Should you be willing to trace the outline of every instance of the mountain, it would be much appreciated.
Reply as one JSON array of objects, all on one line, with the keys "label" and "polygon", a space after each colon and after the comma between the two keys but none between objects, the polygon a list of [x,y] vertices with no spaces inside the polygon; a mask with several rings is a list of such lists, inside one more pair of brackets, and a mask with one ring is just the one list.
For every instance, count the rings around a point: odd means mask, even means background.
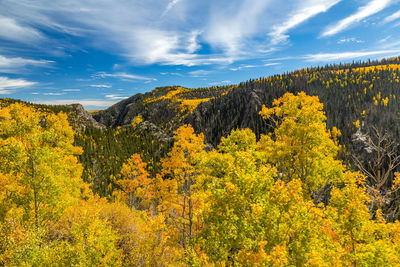
[{"label": "mountain", "polygon": [[67,113],[69,121],[72,127],[77,131],[83,131],[88,128],[91,128],[105,130],[106,126],[96,121],[89,112],[85,110],[81,104],[59,105],[49,105],[37,104],[18,100],[5,98],[0,98],[0,106],[6,106],[17,102],[40,109],[55,113],[62,112]]},{"label": "mountain", "polygon": [[145,94],[137,94],[114,105],[104,111],[100,111],[93,116],[97,121],[109,127],[121,126],[130,124],[136,116],[141,115],[144,120],[150,122],[167,131],[172,131],[182,124],[184,119],[196,109],[198,105],[224,95],[237,86],[227,86],[190,89],[178,86],[171,86],[169,87],[161,87],[157,88],[152,91]]},{"label": "mountain", "polygon": [[273,100],[279,98],[286,92],[296,93],[302,91],[319,97],[324,106],[327,117],[327,128],[337,127],[342,133],[341,142],[347,146],[351,145],[352,136],[357,130],[353,123],[358,120],[365,127],[373,125],[380,128],[389,130],[395,139],[400,141],[400,126],[398,122],[399,104],[399,66],[400,58],[392,58],[379,61],[371,61],[304,69],[285,74],[252,80],[231,86],[190,89],[177,86],[157,88],[147,94],[138,94],[116,104],[108,109],[98,113],[94,117],[97,121],[110,127],[128,125],[136,116],[141,115],[145,121],[153,123],[168,133],[172,132],[183,123],[191,124],[197,132],[204,132],[207,142],[215,146],[219,143],[220,138],[230,133],[232,129],[241,128],[251,128],[258,136],[268,132],[272,129],[270,124],[262,119],[258,114],[263,105],[271,106]]},{"label": "mountain", "polygon": [[[357,62],[350,64],[308,68],[284,74],[251,80],[235,85],[216,87],[191,89],[175,86],[157,88],[147,94],[138,94],[96,114],[94,118],[111,129],[130,126],[135,119],[141,117],[147,124],[151,124],[164,135],[171,137],[174,131],[183,124],[191,124],[196,132],[204,133],[206,142],[216,148],[222,137],[226,136],[235,128],[249,128],[255,132],[257,136],[271,132],[275,126],[269,121],[262,119],[259,113],[263,105],[270,107],[274,101],[287,92],[295,94],[302,91],[309,95],[318,96],[324,106],[327,127],[336,133],[339,128],[338,141],[341,145],[340,158],[346,162],[350,168],[363,171],[370,181],[374,179],[374,173],[379,176],[386,175],[381,190],[391,187],[395,171],[399,171],[400,139],[400,57],[377,61]],[[168,144],[160,145],[162,151],[159,155],[166,155],[173,142],[171,139]],[[157,164],[153,160],[152,170],[158,170]],[[118,168],[111,172],[118,176]],[[121,140],[115,146],[120,146],[125,141]],[[149,155],[144,144],[145,154]]]},{"label": "mountain", "polygon": [[[173,144],[173,133],[182,124],[191,124],[197,132],[203,132],[207,143],[215,147],[219,144],[221,137],[226,136],[235,128],[251,128],[259,136],[267,133],[274,129],[274,125],[259,115],[262,105],[271,106],[273,102],[287,92],[296,93],[303,91],[310,95],[318,96],[324,107],[327,118],[327,127],[332,130],[334,126],[342,132],[337,141],[342,145],[341,157],[355,169],[364,166],[365,170],[370,170],[374,155],[370,143],[376,141],[377,133],[391,141],[396,156],[400,154],[397,144],[400,144],[400,125],[399,121],[400,109],[400,57],[381,60],[303,69],[289,73],[251,80],[235,85],[190,89],[179,86],[159,87],[148,93],[135,95],[116,104],[105,110],[97,112],[92,116],[79,105],[50,106],[30,104],[50,112],[65,112],[69,114],[69,119],[76,132],[75,143],[83,148],[84,152],[79,158],[84,167],[83,177],[86,182],[91,183],[93,190],[103,196],[110,196],[116,186],[122,164],[134,153],[139,153],[148,165],[148,170],[153,176],[160,171],[160,159],[166,156]],[[380,166],[386,169],[391,159],[386,157]],[[17,100],[1,99],[0,104],[5,105]],[[385,186],[391,186],[393,169]]]},{"label": "mountain", "polygon": [[75,144],[83,148],[83,152],[79,157],[80,162],[83,166],[83,180],[92,185],[92,189],[101,196],[106,196],[111,195],[115,185],[115,181],[118,177],[122,165],[133,153],[140,153],[142,157],[148,164],[148,169],[149,173],[154,174],[160,171],[160,159],[166,155],[172,145],[172,138],[166,134],[154,124],[149,122],[144,122],[136,127],[131,126],[115,127],[107,127],[93,119],[92,115],[84,109],[82,105],[78,104],[64,105],[44,105],[31,103],[18,100],[2,98],[0,101],[0,106],[6,106],[18,102],[41,110],[45,112],[54,113],[65,112],[68,116],[69,122],[75,132]]}]

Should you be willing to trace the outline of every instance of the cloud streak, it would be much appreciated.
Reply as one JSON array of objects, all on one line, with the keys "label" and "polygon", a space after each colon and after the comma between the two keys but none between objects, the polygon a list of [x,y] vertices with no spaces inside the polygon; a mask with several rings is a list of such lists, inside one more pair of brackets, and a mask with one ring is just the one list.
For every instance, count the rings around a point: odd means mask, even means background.
[{"label": "cloud streak", "polygon": [[400,10],[396,12],[389,16],[385,18],[383,22],[386,23],[394,21],[400,18]]},{"label": "cloud streak", "polygon": [[331,7],[339,3],[342,0],[327,0],[325,1],[305,1],[304,6],[299,8],[299,10],[289,15],[289,19],[281,24],[273,26],[273,30],[269,34],[272,39],[271,41],[274,46],[279,43],[284,42],[289,38],[288,32],[302,23],[317,15],[321,13],[327,12]]},{"label": "cloud streak", "polygon": [[328,27],[324,31],[321,36],[324,37],[331,36],[343,31],[350,27],[354,24],[359,22],[368,17],[377,13],[381,11],[387,7],[392,3],[392,0],[373,0],[366,5],[359,8],[356,13],[355,13],[333,25]]},{"label": "cloud streak", "polygon": [[180,0],[171,0],[173,1],[169,2],[167,6],[162,15],[163,18],[174,6],[178,4],[179,1],[180,3]]},{"label": "cloud streak", "polygon": [[[123,72],[115,73],[98,72],[91,77],[96,78],[114,78],[126,80],[138,80],[153,81],[157,80],[157,79],[144,76],[131,74]],[[100,87],[109,88],[112,86],[108,85],[90,85],[93,87]]]},{"label": "cloud streak", "polygon": [[44,35],[37,30],[29,26],[24,26],[17,22],[15,19],[0,15],[0,38],[13,41],[22,42],[37,42],[44,39]]},{"label": "cloud streak", "polygon": [[25,71],[25,67],[27,66],[44,67],[49,67],[50,64],[55,62],[54,61],[29,59],[18,57],[8,57],[1,55],[0,56],[0,72],[7,73],[19,73]]},{"label": "cloud streak", "polygon": [[81,104],[86,107],[89,106],[101,108],[106,108],[116,103],[118,101],[112,100],[92,99],[82,99],[78,100],[74,99],[56,99],[54,100],[43,100],[33,101],[33,102],[41,104],[50,105],[60,105]]},{"label": "cloud streak", "polygon": [[127,96],[123,96],[114,94],[107,94],[109,95],[105,95],[105,97],[110,99],[113,100],[122,100],[128,98]]},{"label": "cloud streak", "polygon": [[3,76],[0,76],[0,94],[11,94],[17,89],[24,88],[37,84],[36,82],[29,81],[22,79],[11,79],[7,77]]},{"label": "cloud streak", "polygon": [[[162,65],[180,65],[189,66],[212,65],[228,65],[240,60],[263,58],[268,54],[284,48],[295,28],[321,14],[326,12],[343,0],[286,0],[284,6],[280,0],[224,0],[212,1],[150,0],[146,1],[106,0],[89,1],[73,0],[66,1],[58,0],[22,1],[4,0],[0,4],[0,39],[24,44],[31,49],[40,49],[43,45],[30,45],[43,42],[54,47],[65,47],[59,44],[70,38],[55,40],[60,34],[79,39],[79,45],[102,50],[124,58],[129,64],[137,66],[157,64]],[[322,36],[330,36],[341,32],[367,17],[374,15],[391,4],[395,0],[373,0],[361,7],[352,15],[323,30]],[[124,73],[99,73],[96,78],[116,78],[130,80],[152,81],[152,78],[128,74],[123,77]],[[37,60],[39,62],[27,62],[21,64],[40,66],[50,65],[49,62]],[[388,21],[397,19],[399,14],[395,13],[385,19]],[[4,66],[3,70],[11,71]],[[17,72],[17,68],[10,70]]]},{"label": "cloud streak", "polygon": [[383,56],[389,56],[398,55],[399,52],[400,54],[400,49],[396,50],[388,50],[366,51],[362,52],[358,51],[349,52],[331,53],[326,53],[310,54],[302,57],[308,62],[337,62],[341,60],[349,60],[363,57],[380,55]]},{"label": "cloud streak", "polygon": [[90,87],[101,88],[111,88],[112,86],[111,85],[101,84],[94,84],[90,85]]}]

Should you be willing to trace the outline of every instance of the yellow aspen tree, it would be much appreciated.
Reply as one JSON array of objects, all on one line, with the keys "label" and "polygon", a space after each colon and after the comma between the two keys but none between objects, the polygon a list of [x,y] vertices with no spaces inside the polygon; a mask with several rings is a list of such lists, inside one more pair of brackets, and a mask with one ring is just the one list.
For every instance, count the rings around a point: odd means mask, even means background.
[{"label": "yellow aspen tree", "polygon": [[149,174],[146,169],[147,164],[143,162],[139,154],[133,154],[122,167],[121,171],[121,175],[123,179],[116,182],[121,186],[121,187],[125,195],[125,199],[127,204],[130,208],[141,209],[146,208],[146,200],[150,200],[149,199],[151,180],[149,177]]},{"label": "yellow aspen tree", "polygon": [[195,210],[199,204],[196,195],[196,181],[199,175],[198,171],[195,167],[197,160],[197,156],[203,151],[204,145],[204,138],[203,134],[196,135],[192,127],[188,125],[184,125],[177,129],[174,138],[175,142],[171,152],[169,152],[166,158],[162,160],[162,176],[164,180],[158,178],[159,183],[162,183],[161,188],[161,202],[160,209],[166,211],[170,222],[173,226],[180,234],[180,243],[185,251],[192,246],[192,240],[196,227]]},{"label": "yellow aspen tree", "polygon": [[77,157],[82,150],[74,145],[74,133],[68,122],[66,114],[61,113],[57,115],[45,113],[21,104],[16,103],[4,108],[9,116],[7,120],[0,120],[0,172],[14,178],[17,186],[7,188],[10,198],[24,208],[25,218],[30,218],[37,229],[48,220],[53,219],[60,215],[65,207],[71,204],[79,193],[79,187],[81,179],[82,166],[77,162]]},{"label": "yellow aspen tree", "polygon": [[300,179],[308,193],[324,188],[327,184],[337,182],[341,180],[344,168],[341,162],[335,158],[340,148],[335,143],[330,133],[326,128],[326,117],[323,111],[323,104],[319,100],[317,96],[307,96],[303,91],[296,95],[287,93],[277,100],[273,101],[273,107],[269,108],[263,107],[260,113],[265,119],[269,119],[274,123],[276,127],[273,133],[263,138],[264,146],[269,152],[267,156],[272,164],[276,165],[280,178],[286,181],[296,179]]}]

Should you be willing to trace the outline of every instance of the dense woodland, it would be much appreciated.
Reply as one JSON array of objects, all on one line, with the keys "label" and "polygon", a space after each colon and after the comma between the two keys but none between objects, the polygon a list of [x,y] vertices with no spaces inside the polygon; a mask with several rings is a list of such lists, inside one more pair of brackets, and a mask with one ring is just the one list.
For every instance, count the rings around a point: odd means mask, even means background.
[{"label": "dense woodland", "polygon": [[0,103],[0,264],[8,266],[47,266],[51,265],[170,266],[375,266],[400,265],[399,183],[400,141],[398,117],[400,113],[399,57],[375,62],[365,62],[300,70],[292,73],[253,80],[238,85],[193,89],[176,86],[159,88],[147,94],[134,96],[94,116],[100,125],[74,106],[45,106],[4,99]]}]

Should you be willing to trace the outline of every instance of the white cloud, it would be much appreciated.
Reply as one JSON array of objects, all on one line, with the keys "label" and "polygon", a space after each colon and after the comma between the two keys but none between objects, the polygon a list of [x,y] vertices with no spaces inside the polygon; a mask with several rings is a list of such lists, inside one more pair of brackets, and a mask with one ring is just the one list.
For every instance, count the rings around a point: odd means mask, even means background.
[{"label": "white cloud", "polygon": [[289,38],[288,31],[318,14],[323,13],[329,10],[333,6],[340,2],[341,0],[318,0],[316,1],[306,1],[302,2],[304,5],[294,12],[290,14],[288,20],[281,24],[273,26],[273,30],[269,34],[272,39],[272,44],[277,44],[285,41]]},{"label": "white cloud", "polygon": [[391,22],[400,18],[400,10],[396,12],[389,16],[385,18],[383,22],[386,23]]},{"label": "white cloud", "polygon": [[90,85],[90,87],[101,88],[111,88],[112,86],[111,85],[101,84],[94,84]]},{"label": "white cloud", "polygon": [[162,15],[163,18],[176,4],[179,4],[177,3],[181,0],[173,0],[169,2],[167,6]]},{"label": "white cloud", "polygon": [[362,40],[360,40],[356,38],[352,37],[353,38],[345,38],[341,39],[337,42],[338,44],[349,43],[364,43],[364,41]]},{"label": "white cloud", "polygon": [[0,72],[7,73],[19,73],[23,71],[24,71],[26,66],[46,67],[50,66],[48,65],[52,63],[55,61],[43,60],[39,60],[29,59],[18,57],[8,57],[1,55],[0,56]]},{"label": "white cloud", "polygon": [[231,71],[236,71],[241,70],[247,68],[254,68],[259,66],[253,65],[242,65],[240,66],[230,68]]},{"label": "white cloud", "polygon": [[53,100],[41,100],[33,101],[36,103],[48,105],[61,105],[78,104],[78,103],[83,105],[84,106],[91,106],[101,108],[106,108],[116,103],[118,101],[111,100],[91,99],[78,99],[80,100],[72,99],[57,99]]},{"label": "white cloud", "polygon": [[68,92],[78,92],[82,90],[78,89],[64,89],[61,91]]},{"label": "white cloud", "polygon": [[380,41],[379,39],[379,43],[383,43],[390,39],[392,36],[390,35],[386,37],[381,39]]},{"label": "white cloud", "polygon": [[[0,5],[0,17],[7,27],[0,28],[0,38],[23,42],[33,50],[42,47],[70,47],[71,44],[64,44],[69,38],[65,38],[61,41],[51,37],[60,34],[77,36],[81,44],[123,57],[129,64],[138,65],[156,64],[163,65],[179,65],[192,66],[218,64],[227,65],[239,60],[263,57],[282,47],[282,42],[286,41],[293,29],[317,15],[327,11],[342,0],[285,0],[283,5],[281,0],[229,0],[207,1],[157,0],[138,1],[112,0],[83,1],[79,0],[51,0],[29,1],[1,0]],[[91,78],[114,78],[130,80],[152,81],[156,79],[139,75],[117,72],[123,69],[117,63],[112,73],[99,73]],[[388,4],[390,0],[375,0],[370,3],[382,2],[386,4],[375,4],[377,7]],[[48,45],[31,45],[32,41],[46,41]],[[356,16],[356,21],[366,14],[363,8],[358,9],[362,16]],[[270,39],[276,45],[271,47]],[[85,49],[88,47],[74,47],[78,49]],[[56,33],[47,36],[47,32]],[[120,64],[127,65],[126,61]]]},{"label": "white cloud", "polygon": [[190,76],[195,77],[204,77],[210,74],[213,71],[201,70],[195,70],[197,71],[192,71],[188,73]]},{"label": "white cloud", "polygon": [[398,50],[387,50],[367,51],[361,52],[357,51],[353,52],[328,53],[323,53],[304,55],[306,56],[300,57],[307,61],[312,62],[333,62],[333,61],[337,62],[341,60],[349,60],[362,57],[374,56],[378,55],[385,56],[391,56],[398,55],[399,52],[400,54],[400,49]]},{"label": "white cloud", "polygon": [[280,65],[282,64],[277,62],[273,62],[271,63],[265,63],[264,66],[268,67],[269,66],[273,66]]},{"label": "white cloud", "polygon": [[322,35],[323,36],[331,36],[336,34],[348,28],[354,24],[359,22],[368,17],[377,13],[381,11],[391,4],[392,0],[373,0],[364,6],[360,7],[355,13],[333,25],[326,28]]},{"label": "white cloud", "polygon": [[44,38],[44,37],[40,32],[33,28],[28,26],[23,26],[15,20],[15,19],[3,16],[0,15],[0,38],[4,38],[4,39],[13,41],[22,42],[36,42]]},{"label": "white cloud", "polygon": [[266,21],[268,16],[263,17],[265,9],[274,1],[268,0],[246,0],[242,1],[236,1],[217,3],[213,4],[208,24],[206,27],[204,39],[214,47],[223,49],[224,53],[230,56],[235,60],[247,52],[242,50],[246,47],[253,48],[255,47],[247,40],[261,31],[265,31],[268,24],[262,23]]},{"label": "white cloud", "polygon": [[161,75],[171,75],[183,77],[184,75],[180,73],[176,72],[160,72]]},{"label": "white cloud", "polygon": [[[114,73],[98,72],[91,77],[96,78],[115,78],[127,80],[157,80],[154,78],[152,78],[138,75],[130,74],[124,72]],[[96,87],[105,87],[109,88],[108,85],[99,85],[95,86],[91,85],[91,86]]]},{"label": "white cloud", "polygon": [[105,95],[105,97],[113,100],[122,100],[128,98],[127,96],[123,96],[114,94],[108,94],[110,95]]},{"label": "white cloud", "polygon": [[22,79],[11,79],[7,77],[3,76],[0,76],[0,94],[9,94],[13,93],[15,89],[18,89],[28,87],[37,84],[36,82],[33,82]]},{"label": "white cloud", "polygon": [[222,80],[224,81],[216,82],[209,83],[209,85],[215,86],[218,85],[228,84],[233,83],[229,80]]},{"label": "white cloud", "polygon": [[43,95],[56,96],[64,95],[67,93],[59,92],[49,92],[47,93],[43,93]]}]

